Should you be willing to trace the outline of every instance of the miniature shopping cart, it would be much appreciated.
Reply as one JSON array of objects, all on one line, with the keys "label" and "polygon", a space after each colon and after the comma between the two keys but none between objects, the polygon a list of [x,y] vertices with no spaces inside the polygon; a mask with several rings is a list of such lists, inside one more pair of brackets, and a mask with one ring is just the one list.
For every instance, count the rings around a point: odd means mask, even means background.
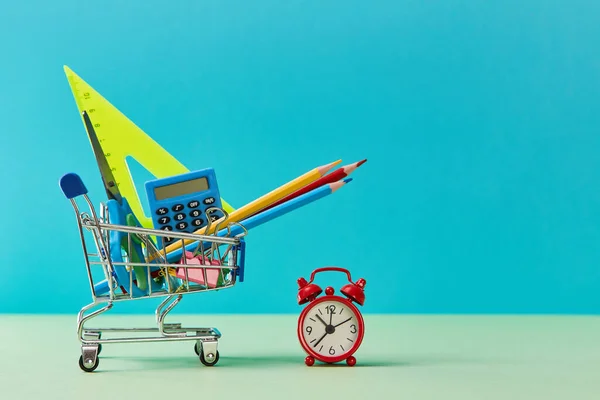
[{"label": "miniature shopping cart", "polygon": [[[237,281],[243,282],[245,244],[243,237],[248,232],[239,223],[230,223],[222,227],[216,226],[212,236],[142,228],[129,207],[125,198],[111,199],[100,205],[100,215],[97,214],[87,194],[87,189],[78,175],[70,173],[63,176],[60,181],[61,190],[71,202],[76,214],[93,301],[81,309],[77,318],[77,333],[81,346],[80,369],[92,373],[98,366],[102,344],[111,343],[195,340],[194,350],[203,364],[211,367],[219,361],[218,343],[221,333],[215,328],[183,328],[180,323],[165,323],[165,317],[181,300],[184,294],[219,290],[233,287]],[[87,321],[111,309],[115,302],[164,297],[155,312],[157,328],[83,328]],[[224,210],[217,208],[206,209],[207,233],[212,223],[225,225],[228,215]],[[81,213],[76,200],[83,197],[90,211]],[[233,224],[240,225],[243,233],[232,237],[228,235]],[[122,333],[119,337],[101,338],[103,334]],[[215,222],[209,213],[221,213],[222,217]],[[87,245],[93,242],[96,252],[90,252]],[[179,244],[179,250],[166,251],[175,244]],[[91,310],[100,305],[96,312]]]}]

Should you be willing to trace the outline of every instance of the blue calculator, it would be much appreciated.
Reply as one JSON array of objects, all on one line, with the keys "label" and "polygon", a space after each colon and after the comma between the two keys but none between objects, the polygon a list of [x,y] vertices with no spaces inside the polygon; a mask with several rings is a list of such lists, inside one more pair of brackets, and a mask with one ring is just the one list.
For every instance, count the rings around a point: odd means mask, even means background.
[{"label": "blue calculator", "polygon": [[[221,199],[215,173],[211,167],[170,177],[147,181],[145,186],[154,228],[169,231],[191,233],[207,225],[205,210],[214,207],[221,208]],[[212,211],[209,216],[213,221],[222,217],[222,213],[218,211]],[[165,238],[165,245],[172,243],[174,238]],[[162,247],[162,243],[158,243],[158,247]]]}]

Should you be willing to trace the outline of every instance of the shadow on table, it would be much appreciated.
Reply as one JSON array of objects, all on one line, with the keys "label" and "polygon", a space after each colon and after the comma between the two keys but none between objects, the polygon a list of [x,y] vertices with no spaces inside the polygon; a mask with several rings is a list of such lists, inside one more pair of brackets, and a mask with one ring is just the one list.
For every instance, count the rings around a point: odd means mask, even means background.
[{"label": "shadow on table", "polygon": [[[285,365],[296,366],[305,366],[304,361],[305,356],[301,354],[298,356],[294,355],[278,356],[259,356],[237,357],[223,357],[219,363],[223,362],[223,366],[232,367],[270,366],[281,366]],[[354,368],[367,366],[376,367],[409,366],[410,364],[399,361],[396,362],[392,361],[369,361],[361,362],[360,358]],[[310,368],[323,368],[348,367],[344,361],[333,364],[328,364],[317,362]]]},{"label": "shadow on table", "polygon": [[[304,363],[304,355],[258,355],[236,356],[222,356],[215,367],[204,367],[197,357],[119,357],[115,356],[101,357],[99,372],[104,369],[102,364],[114,372],[108,365],[111,359],[129,363],[127,370],[162,370],[186,368],[237,368],[262,367],[299,367],[307,368]],[[450,364],[490,363],[483,360],[469,360],[458,357],[436,357],[432,355],[411,355],[395,360],[385,356],[378,359],[374,357],[367,357],[363,359],[357,356],[357,364],[351,368],[380,367],[415,367]],[[317,361],[311,368],[349,368],[344,361],[334,364],[325,364]],[[138,365],[131,369],[132,364]]]}]

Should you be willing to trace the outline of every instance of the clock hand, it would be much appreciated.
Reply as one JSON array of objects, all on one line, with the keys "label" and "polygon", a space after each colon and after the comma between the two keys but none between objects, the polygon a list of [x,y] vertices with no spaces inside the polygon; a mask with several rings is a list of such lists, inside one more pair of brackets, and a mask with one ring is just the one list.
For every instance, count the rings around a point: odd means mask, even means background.
[{"label": "clock hand", "polygon": [[333,313],[331,309],[329,310],[330,312],[330,320],[329,325],[331,325],[332,321],[332,317]]},{"label": "clock hand", "polygon": [[328,333],[326,331],[325,334],[315,343],[313,347],[316,347],[324,338]]},{"label": "clock hand", "polygon": [[342,322],[334,326],[335,327],[337,327],[347,322],[353,318],[351,317]]},{"label": "clock hand", "polygon": [[314,315],[326,326],[327,326],[327,323],[318,315]]}]

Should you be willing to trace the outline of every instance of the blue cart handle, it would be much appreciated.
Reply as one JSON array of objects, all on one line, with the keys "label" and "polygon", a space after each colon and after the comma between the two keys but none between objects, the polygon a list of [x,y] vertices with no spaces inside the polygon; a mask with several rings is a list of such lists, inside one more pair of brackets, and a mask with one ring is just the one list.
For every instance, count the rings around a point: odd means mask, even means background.
[{"label": "blue cart handle", "polygon": [[60,178],[59,184],[63,193],[68,199],[72,199],[78,196],[87,194],[88,192],[86,187],[81,179],[77,174],[73,173],[67,173]]}]

